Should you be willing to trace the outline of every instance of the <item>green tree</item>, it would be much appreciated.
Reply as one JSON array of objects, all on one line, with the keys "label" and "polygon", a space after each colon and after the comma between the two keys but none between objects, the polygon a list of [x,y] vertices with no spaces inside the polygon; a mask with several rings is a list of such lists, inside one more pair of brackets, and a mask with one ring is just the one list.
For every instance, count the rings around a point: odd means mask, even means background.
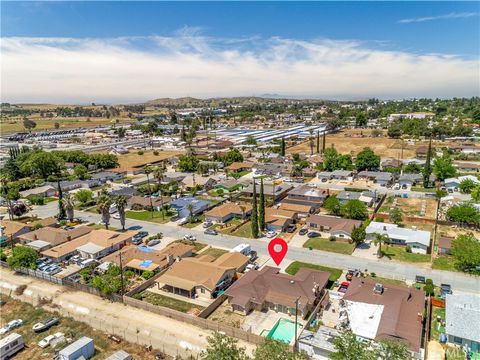
[{"label": "green tree", "polygon": [[65,195],[62,200],[62,205],[66,213],[66,218],[71,222],[73,222],[74,216],[74,208],[75,204],[74,201],[74,197],[70,194]]},{"label": "green tree", "polygon": [[389,217],[390,221],[397,225],[401,223],[402,221],[403,213],[401,209],[396,207],[395,207],[389,211]]},{"label": "green tree", "polygon": [[114,202],[117,208],[117,210],[119,215],[119,219],[122,226],[122,230],[125,230],[126,214],[127,200],[125,196],[120,194],[121,195],[117,195]]},{"label": "green tree", "polygon": [[58,202],[58,212],[57,219],[59,220],[63,220],[66,218],[66,214],[63,202],[63,194],[62,189],[60,185],[60,181],[57,181]]},{"label": "green tree", "polygon": [[362,226],[358,227],[354,227],[351,234],[351,237],[354,243],[358,245],[358,244],[363,243],[366,237],[366,232],[364,227]]},{"label": "green tree", "polygon": [[104,193],[105,194],[100,195],[97,200],[97,208],[99,212],[102,216],[102,220],[104,224],[106,229],[108,230],[108,228],[110,220],[110,208],[112,204],[112,201],[108,194]]},{"label": "green tree", "polygon": [[323,164],[324,170],[329,171],[333,171],[337,169],[338,152],[337,152],[335,148],[328,148],[324,150],[323,159]]},{"label": "green tree", "polygon": [[51,175],[58,174],[62,171],[64,167],[64,163],[63,159],[53,152],[37,151],[32,152],[23,154],[16,159],[19,164],[19,168],[21,172],[24,176],[34,176],[45,179]]},{"label": "green tree", "polygon": [[75,175],[76,176],[81,180],[84,180],[89,178],[89,174],[87,169],[84,165],[80,164],[76,165],[73,170]]},{"label": "green tree", "polygon": [[417,173],[421,172],[423,168],[422,167],[420,164],[414,163],[410,163],[405,166],[403,170],[404,170],[404,173]]},{"label": "green tree", "polygon": [[330,354],[330,359],[335,360],[366,360],[368,357],[367,351],[363,345],[358,341],[355,334],[350,330],[344,330],[339,337],[334,338],[334,346],[336,351]]},{"label": "green tree", "polygon": [[223,161],[226,166],[230,165],[235,162],[241,162],[244,160],[243,156],[238,149],[234,148],[232,148],[227,152],[223,158]]},{"label": "green tree", "polygon": [[456,261],[455,266],[459,269],[466,272],[478,272],[478,266],[480,266],[480,243],[473,235],[469,234],[465,234],[463,235],[459,235],[452,243],[452,254],[455,258]]},{"label": "green tree", "polygon": [[378,233],[375,233],[374,236],[373,243],[376,245],[378,245],[377,256],[379,257],[383,256],[382,248],[382,244],[386,244],[390,242],[390,240],[387,235],[382,234]]},{"label": "green tree", "polygon": [[194,207],[193,202],[192,204],[191,202],[187,204],[186,208],[189,212],[188,222],[193,223],[195,219],[194,218],[193,213]]},{"label": "green tree", "polygon": [[471,179],[464,179],[459,185],[459,189],[464,193],[471,193],[473,189],[477,186],[475,182]]},{"label": "green tree", "polygon": [[154,272],[149,270],[146,270],[142,273],[141,277],[145,279],[146,280],[148,280],[154,276],[155,274]]},{"label": "green tree", "polygon": [[367,218],[368,214],[367,208],[365,204],[359,200],[355,199],[351,199],[353,200],[350,200],[342,206],[341,211],[342,215],[347,218],[359,220],[363,220]]},{"label": "green tree", "polygon": [[27,118],[24,118],[23,121],[23,125],[26,130],[31,131],[32,129],[36,128],[37,124],[36,122]]},{"label": "green tree", "polygon": [[449,155],[446,154],[441,157],[439,157],[434,160],[433,171],[437,178],[442,181],[448,178],[454,177],[456,174],[456,169],[453,165],[452,160]]},{"label": "green tree", "polygon": [[178,165],[180,170],[182,171],[189,172],[196,172],[198,167],[199,161],[199,159],[194,155],[183,155],[181,156],[180,156]]},{"label": "green tree", "polygon": [[473,201],[478,203],[479,201],[480,203],[480,186],[476,186],[471,192],[471,196]]},{"label": "green tree", "polygon": [[253,355],[253,360],[306,360],[309,358],[303,353],[294,353],[290,351],[288,344],[278,341],[266,338],[264,342],[258,345]]},{"label": "green tree", "polygon": [[252,208],[251,221],[251,225],[252,237],[257,238],[259,234],[258,221],[257,205],[256,184],[255,179],[253,179],[253,191]]},{"label": "green tree", "polygon": [[401,125],[396,123],[393,123],[388,127],[387,132],[388,137],[393,138],[400,138],[402,134],[402,127]]},{"label": "green tree", "polygon": [[448,220],[464,224],[475,225],[480,224],[480,212],[472,204],[468,203],[461,203],[448,208],[446,216]]},{"label": "green tree", "polygon": [[378,346],[374,353],[374,358],[381,360],[405,360],[411,358],[410,352],[408,348],[404,342],[387,339],[383,339],[377,343]]},{"label": "green tree", "polygon": [[367,119],[366,114],[362,111],[363,112],[359,112],[356,117],[356,126],[358,127],[362,127],[367,125]]},{"label": "green tree", "polygon": [[358,153],[355,163],[357,171],[370,170],[376,170],[379,168],[380,164],[380,157],[374,153],[372,149],[371,149],[367,147],[362,150],[362,151]]},{"label": "green tree", "polygon": [[87,189],[81,189],[75,193],[75,200],[79,202],[82,207],[87,205],[91,203],[93,199],[93,192]]},{"label": "green tree", "polygon": [[248,360],[248,356],[246,354],[245,348],[238,346],[238,340],[227,336],[216,331],[212,336],[207,337],[208,344],[206,349],[201,353],[201,359],[208,360],[217,360],[221,359],[228,360]]},{"label": "green tree", "polygon": [[320,135],[319,131],[317,131],[316,144],[316,151],[318,155],[320,152]]},{"label": "green tree", "polygon": [[258,221],[259,231],[263,232],[265,229],[265,203],[264,188],[263,179],[261,179],[260,189],[259,202],[258,217]]},{"label": "green tree", "polygon": [[285,139],[283,136],[281,139],[280,154],[281,156],[285,156],[285,150],[286,148],[285,143]]},{"label": "green tree", "polygon": [[246,138],[245,143],[247,145],[257,145],[257,141],[256,140],[252,135],[248,135]]},{"label": "green tree", "polygon": [[426,279],[425,284],[423,288],[427,296],[434,296],[434,285],[432,279]]},{"label": "green tree", "polygon": [[324,202],[323,206],[329,213],[333,215],[338,215],[337,216],[341,214],[341,205],[336,195],[330,195]]},{"label": "green tree", "polygon": [[431,163],[432,149],[431,145],[432,139],[430,138],[429,144],[427,152],[426,161],[425,166],[423,170],[423,184],[424,188],[428,188],[430,184],[430,177],[432,172]]},{"label": "green tree", "polygon": [[36,262],[38,255],[36,251],[32,248],[25,246],[17,246],[13,248],[12,255],[7,259],[7,263],[10,267],[15,268],[23,268],[36,269]]}]

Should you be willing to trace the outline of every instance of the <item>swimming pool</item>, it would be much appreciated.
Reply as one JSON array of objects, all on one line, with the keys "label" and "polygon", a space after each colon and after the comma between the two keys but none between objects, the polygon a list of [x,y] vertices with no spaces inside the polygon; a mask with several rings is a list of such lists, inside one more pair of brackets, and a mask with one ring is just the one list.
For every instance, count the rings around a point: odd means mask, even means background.
[{"label": "swimming pool", "polygon": [[[277,322],[268,333],[267,337],[272,339],[281,341],[287,343],[291,342],[295,335],[295,322],[287,319],[280,318]],[[296,329],[300,329],[300,324],[298,324]]]}]

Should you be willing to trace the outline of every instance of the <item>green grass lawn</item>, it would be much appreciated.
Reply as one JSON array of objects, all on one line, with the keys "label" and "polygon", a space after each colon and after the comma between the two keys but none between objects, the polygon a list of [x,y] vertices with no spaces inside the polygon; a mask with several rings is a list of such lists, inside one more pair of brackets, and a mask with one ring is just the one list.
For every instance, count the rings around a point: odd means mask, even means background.
[{"label": "green grass lawn", "polygon": [[236,230],[232,233],[231,230],[234,226],[236,226],[242,222],[242,221],[243,220],[234,218],[227,223],[228,226],[224,228],[223,229],[222,224],[216,224],[211,227],[212,228],[223,234],[237,236],[247,238],[253,238],[251,230],[251,225],[250,221],[241,226]]},{"label": "green grass lawn", "polygon": [[403,280],[399,280],[381,277],[377,276],[373,277],[371,276],[367,276],[367,278],[372,280],[377,281],[384,284],[390,284],[400,286],[408,287],[408,286]]},{"label": "green grass lawn", "polygon": [[445,309],[444,309],[437,307],[432,307],[431,321],[430,334],[430,340],[435,340],[439,341],[439,339],[440,333],[444,333],[445,332],[445,328],[438,322],[437,321],[437,316],[441,316],[440,317],[444,322],[445,318]]},{"label": "green grass lawn", "polygon": [[[93,227],[93,228],[98,230],[99,229],[105,229],[105,226],[103,225],[91,223],[92,224],[88,224],[89,227]],[[118,230],[117,228],[110,226],[109,225],[108,229],[113,231]]]},{"label": "green grass lawn", "polygon": [[393,260],[408,262],[413,262],[417,263],[424,262],[430,262],[431,258],[430,254],[416,254],[407,252],[405,247],[397,246],[391,246],[383,245],[382,248],[383,256]]},{"label": "green grass lawn", "polygon": [[250,221],[241,226],[235,231],[232,233],[230,234],[232,235],[247,238],[253,238],[252,232],[251,229],[251,225]]},{"label": "green grass lawn", "polygon": [[198,252],[207,246],[208,245],[197,241],[196,241],[193,243],[190,241],[185,240],[181,239],[182,240],[177,240],[171,243],[180,243],[188,245],[194,246],[193,252]]},{"label": "green grass lawn", "polygon": [[213,248],[207,249],[209,250],[204,251],[200,254],[201,256],[206,255],[214,257],[215,259],[228,252],[229,251],[225,250],[216,248],[211,247]]},{"label": "green grass lawn", "polygon": [[432,264],[432,268],[435,269],[450,271],[458,271],[455,266],[455,260],[453,256],[451,256],[443,255],[433,260]]},{"label": "green grass lawn", "polygon": [[126,218],[137,220],[153,222],[160,223],[165,223],[169,222],[173,214],[165,214],[165,216],[163,220],[161,212],[156,211],[150,212],[145,210],[139,211],[126,210]]},{"label": "green grass lawn", "polygon": [[169,308],[175,310],[186,313],[192,308],[196,308],[200,310],[204,310],[204,307],[184,301],[176,299],[170,297],[148,291],[144,291],[140,293],[133,296],[140,300],[145,301],[151,304]]},{"label": "green grass lawn", "polygon": [[322,238],[318,237],[316,238],[312,238],[306,241],[303,246],[305,248],[310,248],[338,253],[351,255],[355,248],[355,244],[342,241],[331,241],[327,238]]},{"label": "green grass lawn", "polygon": [[294,275],[298,272],[300,268],[307,268],[322,271],[329,272],[330,274],[329,280],[327,286],[331,289],[335,281],[339,279],[342,273],[341,269],[327,267],[319,265],[307,263],[296,261],[294,261],[287,267],[285,271],[287,274]]},{"label": "green grass lawn", "polygon": [[435,193],[437,189],[435,188],[431,188],[415,187],[411,187],[411,191],[422,192]]}]

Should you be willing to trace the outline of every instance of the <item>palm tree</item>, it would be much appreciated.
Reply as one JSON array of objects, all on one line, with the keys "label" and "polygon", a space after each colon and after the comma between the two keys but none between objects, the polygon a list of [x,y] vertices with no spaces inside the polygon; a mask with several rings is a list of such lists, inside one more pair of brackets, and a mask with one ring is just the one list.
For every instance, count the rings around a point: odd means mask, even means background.
[{"label": "palm tree", "polygon": [[151,194],[151,190],[150,179],[149,174],[152,173],[152,167],[149,165],[145,165],[143,168],[143,170],[147,177],[148,189],[148,193],[150,202],[151,216],[153,219],[153,206]]},{"label": "palm tree", "polygon": [[310,133],[309,144],[311,152],[310,155],[313,155],[314,142],[313,135],[313,131],[311,128],[309,131]]},{"label": "palm tree", "polygon": [[118,195],[115,199],[115,204],[117,208],[120,219],[120,222],[122,226],[122,230],[125,230],[125,222],[126,218],[125,211],[127,204],[127,200],[125,196],[123,195]]},{"label": "palm tree", "polygon": [[67,218],[70,222],[73,222],[74,216],[74,208],[75,204],[73,196],[70,194],[65,195],[61,201],[62,201],[62,205],[65,210]]},{"label": "palm tree", "polygon": [[192,223],[193,221],[193,213],[194,205],[192,203],[188,203],[186,207],[189,212],[189,222]]},{"label": "palm tree", "polygon": [[389,243],[389,239],[387,235],[378,233],[375,233],[374,236],[373,243],[376,245],[378,245],[377,256],[377,257],[381,257],[382,255],[382,251],[381,249],[382,243]]},{"label": "palm tree", "polygon": [[160,197],[161,205],[162,219],[164,219],[164,209],[162,187],[162,183],[164,175],[164,171],[162,167],[156,166],[153,170],[153,176],[158,182],[159,187],[158,188],[159,195]]},{"label": "palm tree", "polygon": [[239,206],[242,212],[242,219],[245,219],[246,206],[242,205]]},{"label": "palm tree", "polygon": [[109,223],[110,219],[110,206],[112,205],[112,201],[110,197],[105,193],[102,193],[97,200],[97,206],[98,210],[102,216],[102,220],[105,224],[105,228],[108,230]]},{"label": "palm tree", "polygon": [[11,177],[6,174],[2,174],[0,180],[2,197],[3,196],[7,202],[7,206],[9,210],[8,212],[10,221],[11,220],[13,220],[13,213],[12,204],[9,196],[8,195],[8,184],[11,180]]}]

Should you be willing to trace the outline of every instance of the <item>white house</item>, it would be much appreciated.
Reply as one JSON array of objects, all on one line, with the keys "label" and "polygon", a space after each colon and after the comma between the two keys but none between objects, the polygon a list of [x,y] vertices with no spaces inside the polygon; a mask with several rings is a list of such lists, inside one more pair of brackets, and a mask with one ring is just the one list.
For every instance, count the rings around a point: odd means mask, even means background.
[{"label": "white house", "polygon": [[366,227],[366,240],[373,240],[376,233],[388,236],[392,244],[409,246],[414,254],[415,253],[426,254],[430,244],[430,239],[431,235],[429,231],[413,229],[402,228],[395,224],[372,222]]},{"label": "white house", "polygon": [[445,331],[447,335],[447,343],[463,347],[466,351],[480,352],[480,296],[473,294],[446,294],[446,320]]}]

